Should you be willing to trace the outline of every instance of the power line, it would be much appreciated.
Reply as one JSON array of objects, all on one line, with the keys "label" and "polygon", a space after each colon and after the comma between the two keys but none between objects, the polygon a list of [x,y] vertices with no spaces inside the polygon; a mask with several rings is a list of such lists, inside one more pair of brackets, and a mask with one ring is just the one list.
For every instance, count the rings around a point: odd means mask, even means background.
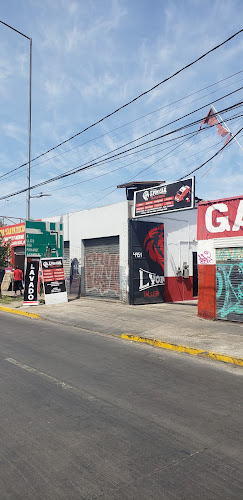
[{"label": "power line", "polygon": [[[94,202],[92,205],[105,198],[111,194],[116,191],[117,187],[111,191]],[[211,150],[216,145],[220,143],[218,142],[211,146],[210,147],[200,151],[201,152],[203,152]],[[106,191],[107,189],[112,188],[117,185],[116,184],[114,186],[114,184],[102,189],[102,191]],[[57,212],[57,210],[53,210],[55,211],[48,212],[47,214],[44,214],[44,218],[45,217],[50,214]],[[136,177],[142,174],[145,169],[140,170]],[[128,182],[134,178],[135,177],[130,177],[125,180],[125,182]],[[155,162],[148,167],[146,169],[147,169],[151,168],[154,164],[160,160],[161,158]],[[74,205],[77,203],[73,203],[68,205],[66,206],[69,207]],[[168,178],[167,181],[171,179],[176,174],[173,174],[173,176]],[[93,197],[93,191],[92,194],[87,198]],[[184,160],[190,157],[188,157],[181,159]],[[166,166],[168,167],[163,167],[166,168],[170,168],[170,166]],[[73,214],[69,214],[69,216],[72,216],[75,212]],[[186,173],[183,177],[184,178],[186,177]],[[87,207],[90,208],[91,204]],[[112,173],[114,171],[112,171],[108,173]],[[198,153],[194,153],[196,154],[190,156],[193,156]],[[88,179],[89,181],[93,179]],[[83,181],[81,182],[85,182],[87,181]],[[96,189],[95,194],[97,191]],[[200,155],[203,156],[205,155]],[[193,161],[192,164],[194,163]],[[106,174],[101,174],[104,175]]]},{"label": "power line", "polygon": [[[171,153],[179,147],[189,139],[187,137],[187,139],[183,141],[178,145],[176,145],[174,149],[173,149],[167,153],[162,157],[158,159],[154,162],[152,163],[154,164],[150,165],[151,166],[146,168],[149,168],[160,161]],[[67,206],[71,206],[74,204],[70,204]],[[108,187],[103,190],[109,189],[109,187]],[[118,169],[124,168],[126,167],[121,167]],[[56,212],[54,211],[52,212],[48,212],[51,213]],[[128,166],[130,165],[125,165]]]},{"label": "power line", "polygon": [[[176,76],[196,63],[204,58],[208,55],[222,46],[227,43],[235,37],[242,33],[243,29],[241,29],[219,44],[203,54],[193,61],[185,66],[178,70],[174,73],[160,82],[158,83],[148,90],[140,94],[125,104],[121,106],[115,110],[94,123],[90,125],[81,131],[75,134],[69,138],[61,142],[57,145],[51,148],[45,152],[39,155],[30,161],[32,162],[54,150],[78,136],[82,134],[93,127],[97,125],[118,112],[136,101],[142,97],[146,95],[163,84]],[[24,167],[29,162],[27,162],[16,168]]]},{"label": "power line", "polygon": [[[105,153],[94,159],[84,163],[78,167],[69,170],[64,174],[66,175],[60,174],[61,176],[57,176],[52,180],[56,180],[66,176],[72,172],[74,173],[81,170],[86,168],[91,168],[93,162],[102,158],[103,158],[109,154],[127,146],[164,128],[181,120],[182,119],[187,117],[205,108],[206,107],[211,105],[211,102],[201,107],[174,120],[166,124],[131,141],[130,141],[124,145],[118,147],[114,149],[107,153]],[[214,103],[219,101],[234,94],[242,89],[243,87],[239,88],[215,100]],[[232,109],[236,106],[242,104],[238,102],[238,104],[232,107],[226,108],[220,112],[221,114],[226,111]],[[182,130],[184,128],[186,128],[191,125],[187,125],[165,135],[169,135],[171,133]],[[147,142],[152,142],[162,137],[164,136],[160,136]],[[133,149],[140,147],[147,143],[142,143]],[[118,155],[125,153],[123,152],[119,153],[114,156],[120,156]],[[201,122],[199,121],[192,123],[195,124]],[[4,176],[4,173],[0,178]],[[40,184],[36,186],[40,187]],[[19,192],[24,192],[23,190]],[[87,167],[84,166],[87,165]],[[33,187],[30,188],[33,189]]]},{"label": "power line", "polygon": [[[67,185],[60,186],[47,192],[52,192],[64,189],[82,184],[93,180],[109,174],[120,170],[148,158],[155,154],[153,151],[152,154],[138,159],[133,162],[119,167],[115,169],[108,172],[105,172],[97,176],[78,182]],[[194,136],[194,140],[198,134],[198,132],[190,132],[190,133],[179,136],[168,141],[165,141],[143,149],[139,151],[135,151],[126,155],[122,156],[119,158],[109,160],[109,163],[115,161],[122,159],[132,154],[139,153],[142,151],[148,150],[155,147],[159,146],[159,145],[178,140],[187,136],[187,140]],[[235,115],[232,117],[228,118],[228,121],[235,120],[235,119],[243,116],[243,115]],[[171,145],[156,152],[157,154],[163,151],[169,147],[171,147]],[[104,160],[98,164],[99,166],[107,163],[108,162]],[[213,148],[211,146],[203,151],[207,151]],[[179,145],[183,144],[186,141],[181,141]],[[202,129],[205,131],[208,129]],[[219,145],[219,142],[215,143]],[[194,153],[192,156],[198,153]],[[188,158],[183,158],[184,160]]]},{"label": "power line", "polygon": [[[41,186],[69,176],[72,175],[76,174],[76,173],[87,169],[96,167],[101,162],[97,162],[97,163],[87,165],[83,167],[83,166],[79,167],[74,171],[68,171],[53,178],[51,178],[45,181],[43,181],[33,186],[31,186],[31,189],[33,189]],[[179,128],[179,129],[174,130],[155,138],[145,142],[144,144],[146,144],[150,143],[158,139],[176,132],[193,125],[201,122],[201,119],[196,121]],[[26,188],[23,189],[15,192],[8,195],[2,196],[0,199],[1,200],[15,196],[24,192],[28,189]],[[238,105],[242,105],[242,103],[238,103],[228,108],[226,108],[227,111],[234,108],[240,106]],[[107,159],[108,160],[114,157],[116,157],[122,154],[124,154],[124,150],[123,152],[118,153]],[[132,149],[135,149],[142,146],[143,144],[141,144],[127,150],[128,151]],[[220,113],[224,112],[226,110],[221,110]]]},{"label": "power line", "polygon": [[[107,132],[78,145],[40,162],[32,166],[31,168],[34,168],[46,162],[50,162],[54,159],[67,154],[72,154],[73,151],[79,148],[106,136],[108,136],[114,132],[146,117],[171,106],[174,104],[186,99],[200,92],[232,77],[242,72],[243,70],[241,70],[233,74],[212,84],[179,99],[170,103],[142,116],[128,122]],[[197,101],[202,99],[219,91],[237,83],[243,79],[240,79],[233,82],[226,86],[220,88],[188,103],[186,103],[181,106],[176,108],[176,111],[184,107],[192,104]],[[1,177],[7,176],[25,166],[25,163],[5,173]],[[152,120],[150,120],[144,123],[147,124]],[[170,112],[168,113],[173,113],[173,108]],[[163,115],[161,116],[166,116],[166,113]],[[30,161],[36,161],[34,159]]]},{"label": "power line", "polygon": [[[224,148],[230,144],[233,139],[233,138],[224,146],[214,155],[205,162],[200,166],[195,169],[191,173],[187,174],[186,174],[180,179],[178,180],[181,180],[185,178],[192,173],[201,168],[210,161],[221,152]],[[115,189],[114,189],[108,193],[97,200],[91,204],[90,204],[88,208],[98,202],[105,198],[117,190]],[[235,136],[239,134],[243,129],[243,127],[238,133],[234,135]],[[73,213],[68,215],[71,216],[75,214]],[[153,165],[154,164],[150,165],[153,166]],[[141,171],[140,173],[142,173]],[[128,180],[129,182],[129,179]]]},{"label": "power line", "polygon": [[[200,169],[204,166],[214,158],[230,144],[234,139],[243,129],[243,126],[228,142],[227,144],[226,144],[221,148],[210,158],[201,165],[193,170],[187,174],[185,175],[187,176],[190,175]],[[179,180],[183,179],[184,176]]]}]

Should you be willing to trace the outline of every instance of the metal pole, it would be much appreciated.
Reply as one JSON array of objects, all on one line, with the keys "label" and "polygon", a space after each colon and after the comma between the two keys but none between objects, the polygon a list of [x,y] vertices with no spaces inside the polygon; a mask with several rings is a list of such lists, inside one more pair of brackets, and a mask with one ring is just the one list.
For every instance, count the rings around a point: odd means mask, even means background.
[{"label": "metal pole", "polygon": [[28,134],[28,155],[27,176],[27,185],[26,204],[26,220],[30,220],[30,173],[31,151],[31,92],[32,70],[32,38],[30,38],[30,58],[29,79],[29,113]]},{"label": "metal pole", "polygon": [[31,158],[30,160],[31,154],[31,88],[32,66],[32,38],[29,37],[18,30],[14,28],[10,25],[0,20],[0,23],[11,29],[22,36],[26,38],[30,41],[30,58],[29,79],[29,113],[28,134],[28,156],[27,177],[27,187],[26,208],[26,220],[30,219],[30,166]]}]

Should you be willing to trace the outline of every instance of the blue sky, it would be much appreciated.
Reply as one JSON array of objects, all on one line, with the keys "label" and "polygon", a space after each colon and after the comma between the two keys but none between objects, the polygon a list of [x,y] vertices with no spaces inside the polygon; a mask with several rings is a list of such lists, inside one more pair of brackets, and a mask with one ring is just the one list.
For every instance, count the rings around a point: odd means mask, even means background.
[{"label": "blue sky", "polygon": [[[173,73],[242,28],[241,17],[242,1],[195,1],[103,0],[2,0],[0,18],[33,39],[32,108],[32,159],[96,121]],[[105,121],[32,164],[31,173],[31,186],[109,152],[208,103],[214,103],[218,111],[242,100],[242,90],[218,102],[215,100],[243,86],[242,58],[243,48],[243,35],[241,34],[227,44],[190,68]],[[124,190],[116,189],[117,184],[133,180],[163,180],[171,182],[185,175],[211,157],[225,143],[212,127],[181,143],[174,133],[170,148],[165,144],[91,169],[32,191],[32,195],[44,192],[52,196],[31,200],[31,217],[40,218],[117,202],[126,199]],[[29,41],[0,24],[0,175],[27,161]],[[196,195],[205,199],[216,199],[241,194],[243,182],[242,165],[242,152],[235,142],[196,174]],[[0,180],[1,196],[26,187],[26,167]],[[25,193],[0,202],[0,215],[25,217]],[[203,118],[210,109],[210,104],[201,111],[178,122],[181,126]],[[235,134],[242,126],[242,116],[227,123]],[[241,107],[224,115],[224,119],[241,114]],[[177,124],[162,128],[164,133],[175,129]],[[198,130],[199,124],[181,133]],[[243,146],[243,134],[239,134],[239,141]],[[152,133],[147,139],[157,137]]]}]

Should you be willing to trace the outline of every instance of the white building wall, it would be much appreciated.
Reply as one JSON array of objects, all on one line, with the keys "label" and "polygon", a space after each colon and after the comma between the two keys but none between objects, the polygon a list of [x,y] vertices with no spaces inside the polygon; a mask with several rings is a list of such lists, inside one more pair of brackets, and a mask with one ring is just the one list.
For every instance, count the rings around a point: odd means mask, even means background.
[{"label": "white building wall", "polygon": [[142,217],[140,220],[162,223],[164,223],[164,235],[165,257],[165,277],[175,277],[179,267],[182,271],[184,261],[189,265],[189,275],[192,276],[193,272],[193,266],[192,253],[197,251],[197,209],[188,210],[168,213],[164,215]]},{"label": "white building wall", "polygon": [[120,267],[120,289],[121,299],[126,302],[128,301],[128,278],[129,274],[128,257],[128,202],[124,201],[116,204],[101,207],[88,210],[84,210],[63,215],[63,216],[44,219],[53,222],[57,221],[63,223],[64,227],[64,241],[70,241],[70,260],[77,258],[81,269],[84,267],[84,247],[82,241],[88,239],[99,238],[113,236],[119,236],[119,241],[120,251],[119,255]]}]

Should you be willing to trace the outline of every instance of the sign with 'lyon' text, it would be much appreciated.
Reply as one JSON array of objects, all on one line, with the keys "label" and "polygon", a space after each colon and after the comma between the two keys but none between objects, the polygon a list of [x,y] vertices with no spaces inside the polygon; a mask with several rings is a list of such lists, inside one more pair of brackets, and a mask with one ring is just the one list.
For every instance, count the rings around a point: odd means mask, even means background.
[{"label": "sign with 'lyon' text", "polygon": [[130,279],[131,301],[134,304],[140,304],[164,302],[164,286],[165,282],[164,273],[164,224],[151,222],[147,222],[135,220],[130,220]]}]

